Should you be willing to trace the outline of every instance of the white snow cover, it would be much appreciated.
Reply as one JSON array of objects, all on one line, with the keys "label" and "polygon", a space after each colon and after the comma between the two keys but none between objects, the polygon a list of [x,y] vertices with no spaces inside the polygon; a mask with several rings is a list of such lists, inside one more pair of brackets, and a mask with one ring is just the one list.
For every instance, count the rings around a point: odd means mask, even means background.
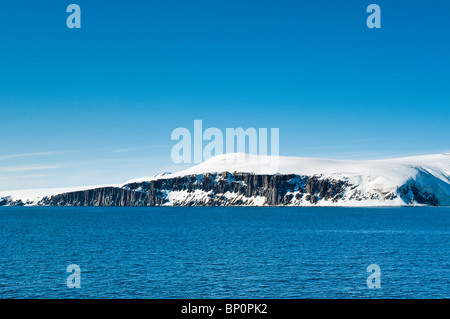
[{"label": "white snow cover", "polygon": [[346,160],[336,160],[281,156],[277,157],[233,153],[216,156],[200,164],[179,172],[151,177],[132,179],[128,183],[156,180],[162,178],[166,179],[181,176],[197,174],[228,172],[232,173],[236,172],[262,174],[294,174],[306,176],[319,175],[326,177],[347,177],[356,184],[360,181],[369,187],[378,185],[390,188],[403,185],[410,178],[416,176],[421,168],[447,183],[450,183],[450,154],[429,155],[381,160],[354,161]]},{"label": "white snow cover", "polygon": [[[229,172],[235,172],[261,174],[294,174],[304,176],[317,176],[339,180],[344,179],[357,186],[356,191],[365,194],[386,194],[390,192],[395,192],[398,187],[405,185],[408,181],[413,180],[439,196],[440,205],[450,205],[450,154],[444,154],[408,157],[380,160],[353,161],[347,160],[336,160],[294,157],[274,157],[233,153],[216,156],[200,164],[179,172],[168,174],[161,174],[151,177],[133,179],[124,184],[134,183],[197,174]],[[33,202],[44,197],[69,192],[97,188],[102,186],[77,188],[0,192],[0,198],[9,196],[14,200],[21,200],[25,202]],[[398,205],[405,205],[405,202],[398,198],[388,202],[379,200],[375,201],[370,200],[354,202],[350,201],[338,203],[338,206],[353,205],[361,206]],[[108,185],[119,187],[124,185]]]}]

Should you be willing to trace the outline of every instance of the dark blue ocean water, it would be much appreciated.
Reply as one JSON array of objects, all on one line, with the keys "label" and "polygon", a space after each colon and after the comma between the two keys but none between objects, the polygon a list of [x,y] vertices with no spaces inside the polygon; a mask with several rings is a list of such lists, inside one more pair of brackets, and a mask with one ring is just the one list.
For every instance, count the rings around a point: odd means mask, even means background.
[{"label": "dark blue ocean water", "polygon": [[[440,298],[450,298],[450,208],[169,208],[88,208],[2,207],[0,211],[0,298]],[[81,266],[81,289],[69,289],[65,283],[69,274],[65,270],[70,263]],[[365,270],[372,263],[381,267],[381,289],[368,289],[366,282],[369,273]]]}]

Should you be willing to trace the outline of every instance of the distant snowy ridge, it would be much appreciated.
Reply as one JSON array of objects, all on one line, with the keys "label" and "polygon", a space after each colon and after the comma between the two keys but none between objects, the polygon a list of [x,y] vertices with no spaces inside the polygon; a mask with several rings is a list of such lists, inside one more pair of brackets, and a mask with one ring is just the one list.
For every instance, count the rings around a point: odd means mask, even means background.
[{"label": "distant snowy ridge", "polygon": [[408,157],[384,160],[352,161],[289,157],[261,156],[235,153],[219,155],[191,168],[175,173],[165,173],[150,177],[134,179],[122,185],[101,186],[72,189],[64,189],[0,192],[0,205],[46,205],[69,206],[200,206],[206,205],[223,206],[270,206],[274,205],[297,206],[392,206],[415,205],[450,206],[450,155],[446,154]]}]

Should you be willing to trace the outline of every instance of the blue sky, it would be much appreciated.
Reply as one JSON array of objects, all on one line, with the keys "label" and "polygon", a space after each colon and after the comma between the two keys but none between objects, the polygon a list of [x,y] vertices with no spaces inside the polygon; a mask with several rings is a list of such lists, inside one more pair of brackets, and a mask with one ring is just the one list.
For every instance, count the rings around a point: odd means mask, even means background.
[{"label": "blue sky", "polygon": [[[175,142],[170,140],[171,131],[178,127],[193,129],[194,119],[202,119],[204,127],[280,128],[280,155],[361,159],[449,152],[450,148],[448,123],[450,119],[450,54],[449,31],[450,3],[446,1],[367,1],[357,0],[335,1],[137,1],[90,0],[54,1],[17,1],[3,2],[0,7],[1,48],[0,57],[0,190],[121,183],[131,178],[152,175],[162,171],[176,171],[186,166],[172,164],[170,153]],[[66,6],[77,3],[82,9],[82,29],[67,29]],[[382,29],[368,29],[366,8],[371,2],[381,6]]]}]

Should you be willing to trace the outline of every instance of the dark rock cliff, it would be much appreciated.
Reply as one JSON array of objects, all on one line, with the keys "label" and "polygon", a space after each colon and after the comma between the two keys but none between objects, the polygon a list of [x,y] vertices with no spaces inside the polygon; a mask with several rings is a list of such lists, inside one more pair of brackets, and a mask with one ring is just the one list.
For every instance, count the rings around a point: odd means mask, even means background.
[{"label": "dark rock cliff", "polygon": [[373,193],[368,197],[352,190],[358,185],[352,185],[346,180],[337,180],[315,176],[283,175],[260,175],[244,173],[227,173],[193,175],[136,183],[127,184],[120,188],[114,187],[107,187],[66,193],[44,198],[38,202],[30,203],[14,202],[7,198],[0,199],[0,206],[29,204],[43,206],[160,206],[164,205],[185,206],[222,206],[267,205],[272,206],[295,205],[313,205],[323,201],[331,203],[337,203],[342,200],[346,191],[351,191],[347,199],[359,201],[370,200],[392,200],[398,196],[402,198],[409,193],[417,203],[435,206],[439,204],[436,198],[430,194],[423,194],[413,185],[409,185],[408,189],[399,188],[398,194],[394,193],[384,194]]},{"label": "dark rock cliff", "polygon": [[[263,197],[263,205],[286,205],[301,198],[313,204],[322,199],[336,201],[340,199],[347,185],[344,181],[321,179],[315,176],[311,177],[294,175],[260,175],[241,173],[222,173],[214,174],[191,175],[167,179],[162,179],[146,182],[127,184],[121,188],[107,187],[61,194],[43,199],[33,204],[43,206],[161,206],[165,204],[180,206],[227,206],[254,205],[254,199]],[[168,193],[184,193],[184,198],[174,200],[169,203]],[[5,199],[2,205],[19,205],[25,203],[9,202]],[[229,193],[233,196],[225,196]]]}]

